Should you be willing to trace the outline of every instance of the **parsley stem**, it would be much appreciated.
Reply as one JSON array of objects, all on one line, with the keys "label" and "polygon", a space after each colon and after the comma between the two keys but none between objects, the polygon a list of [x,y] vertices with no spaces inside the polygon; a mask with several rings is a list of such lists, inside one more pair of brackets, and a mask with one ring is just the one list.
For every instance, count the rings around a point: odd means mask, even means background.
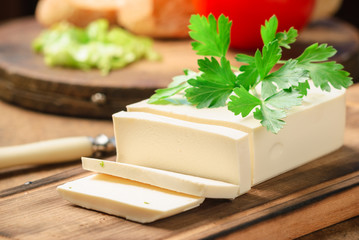
[{"label": "parsley stem", "polygon": [[234,71],[239,71],[239,67],[238,67],[231,65],[231,70]]},{"label": "parsley stem", "polygon": [[253,95],[259,99],[260,99],[259,93],[257,91],[255,87],[253,87],[249,90],[251,90],[252,94]]}]

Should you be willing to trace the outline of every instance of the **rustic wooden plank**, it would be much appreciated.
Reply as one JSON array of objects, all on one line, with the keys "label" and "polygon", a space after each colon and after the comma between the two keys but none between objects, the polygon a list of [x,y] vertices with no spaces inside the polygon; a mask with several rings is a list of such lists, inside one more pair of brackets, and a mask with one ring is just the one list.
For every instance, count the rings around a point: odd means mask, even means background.
[{"label": "rustic wooden plank", "polygon": [[358,198],[359,188],[359,171],[346,176],[326,182],[275,200],[254,208],[233,215],[208,225],[183,233],[185,234],[175,235],[173,239],[211,239],[215,238],[222,239],[293,239],[343,220],[359,215],[359,202]]},{"label": "rustic wooden plank", "polygon": [[296,210],[287,214],[282,215],[263,223],[219,239],[269,239],[277,240],[284,239],[293,239],[323,228],[358,215],[359,213],[359,204],[358,202],[359,186],[349,189],[344,192],[337,193],[319,202],[314,203],[301,209]]},{"label": "rustic wooden plank", "polygon": [[357,240],[358,238],[359,220],[359,216],[358,216],[342,222],[341,222],[314,232],[298,238],[295,240],[309,240],[328,239],[349,240]]},{"label": "rustic wooden plank", "polygon": [[85,172],[80,165],[77,164],[77,167],[71,169],[66,171],[61,171],[60,173],[54,174],[50,176],[33,181],[29,181],[21,185],[15,186],[17,187],[8,188],[4,190],[0,191],[0,198],[2,198],[15,194],[31,190],[32,189],[40,187],[56,182],[73,177]]},{"label": "rustic wooden plank", "polygon": [[[193,235],[195,240],[198,236],[205,237],[209,233],[214,234],[219,230],[227,229],[230,223],[245,220],[249,224],[254,219],[248,219],[248,212],[261,215],[274,214],[267,211],[275,209],[274,213],[285,213],[303,205],[309,204],[312,199],[315,203],[315,197],[321,199],[334,192],[343,190],[352,185],[357,184],[359,167],[358,160],[358,153],[350,151],[347,147],[336,152],[257,186],[248,193],[232,201],[207,199],[200,207],[184,213],[149,224],[139,224],[104,214],[76,207],[63,200],[56,194],[55,186],[70,179],[3,198],[0,202],[0,211],[6,216],[0,219],[0,236],[23,239],[45,238],[51,236],[80,239],[93,238],[101,239],[105,238],[128,239],[160,239],[173,236],[177,238],[184,234],[185,240]],[[344,181],[339,177],[344,175]],[[308,174],[308,168],[312,170]],[[353,179],[357,182],[349,182]],[[316,220],[322,221],[321,217]],[[340,221],[345,219],[335,219]],[[33,217],[24,217],[24,215]]]},{"label": "rustic wooden plank", "polygon": [[[82,166],[79,159],[77,162],[74,162],[58,164],[61,170],[57,174],[57,171],[51,171],[51,175],[32,181],[28,181],[23,184],[8,188],[1,190],[0,188],[0,198],[6,197],[15,194],[33,189],[64,180],[81,174],[87,172],[81,168]],[[57,167],[53,165],[46,165],[44,166],[39,166],[34,169],[39,169],[53,167]],[[115,156],[106,158],[108,160],[115,160]],[[6,178],[6,174],[3,174],[3,177],[1,174],[0,177]],[[62,167],[69,166],[65,168]]]},{"label": "rustic wooden plank", "polygon": [[[15,194],[19,190],[22,189],[26,190],[30,186],[32,187],[37,186],[39,181],[41,182],[44,178],[50,177],[50,178],[54,175],[63,173],[72,169],[76,166],[80,167],[80,161],[79,159],[72,162],[56,164],[52,164],[37,166],[26,166],[14,167],[5,169],[1,169],[0,174],[0,199],[7,192],[10,193],[14,192]],[[10,190],[17,187],[17,191]]]}]

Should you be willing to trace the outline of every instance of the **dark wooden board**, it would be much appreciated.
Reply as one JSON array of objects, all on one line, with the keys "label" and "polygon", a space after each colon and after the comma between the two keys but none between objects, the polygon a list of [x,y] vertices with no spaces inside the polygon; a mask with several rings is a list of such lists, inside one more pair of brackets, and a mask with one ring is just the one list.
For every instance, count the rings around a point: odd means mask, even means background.
[{"label": "dark wooden board", "polygon": [[[97,69],[85,72],[78,70],[57,67],[53,68],[48,67],[44,64],[42,56],[35,54],[31,49],[31,41],[44,29],[32,18],[23,18],[0,25],[0,98],[7,101],[20,106],[44,112],[84,117],[109,118],[113,113],[123,109],[128,104],[141,100],[150,96],[154,90],[165,86],[171,81],[172,77],[181,74],[184,68],[196,69],[196,61],[197,57],[191,49],[190,40],[166,41],[155,41],[154,47],[163,56],[163,60],[159,62],[140,61],[123,69],[114,71],[107,76],[102,76]],[[357,66],[359,62],[359,43],[357,30],[350,25],[333,19],[328,21],[312,23],[302,32],[298,41],[293,47],[293,53],[283,52],[286,57],[295,57],[307,46],[315,42],[327,42],[339,50],[334,59],[343,64],[356,80],[359,73]],[[105,101],[101,103],[92,101],[92,96],[97,93],[105,95]],[[229,56],[232,60],[237,50],[230,49]]]},{"label": "dark wooden board", "polygon": [[[55,189],[60,184],[90,174],[81,170],[80,164],[70,167],[66,171],[51,175],[38,180],[31,184],[14,187],[0,191],[0,237],[12,239],[187,239],[215,238],[234,239],[241,237],[245,239],[292,239],[359,215],[359,103],[358,99],[359,91],[359,85],[349,87],[347,101],[347,117],[345,137],[345,145],[338,150],[254,187],[246,194],[239,197],[232,201],[207,199],[199,208],[149,224],[140,224],[125,220],[121,218],[77,207],[60,198]],[[61,132],[60,128],[53,131]]]},{"label": "dark wooden board", "polygon": [[[112,71],[108,76],[102,76],[98,70],[83,71],[58,67],[51,68],[45,65],[42,56],[34,53],[31,48],[31,42],[44,29],[32,18],[25,18],[8,22],[0,27],[0,88],[1,98],[19,105],[42,111],[77,116],[102,117],[109,118],[112,113],[122,109],[128,104],[149,97],[155,89],[166,86],[171,81],[172,77],[181,74],[184,68],[194,68],[196,63],[195,54],[190,51],[190,41],[156,41],[154,47],[162,56],[162,60],[154,62],[146,61],[141,61],[117,71]],[[91,101],[91,96],[99,92],[106,96],[106,101],[103,105]]]}]

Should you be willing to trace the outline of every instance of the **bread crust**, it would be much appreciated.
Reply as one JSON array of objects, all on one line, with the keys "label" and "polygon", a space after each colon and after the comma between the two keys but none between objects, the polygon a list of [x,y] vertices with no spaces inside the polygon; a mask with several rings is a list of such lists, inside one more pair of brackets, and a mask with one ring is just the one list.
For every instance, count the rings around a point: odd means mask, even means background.
[{"label": "bread crust", "polygon": [[123,27],[132,33],[157,38],[184,38],[188,37],[188,26],[190,17],[194,12],[194,8],[191,0],[100,0],[39,0],[35,14],[37,21],[44,26],[48,27],[61,21],[67,21],[79,27],[85,27],[91,22],[97,19],[104,18],[108,20],[110,24],[116,24]]},{"label": "bread crust", "polygon": [[103,18],[107,19],[110,24],[117,24],[117,14],[118,10],[121,5],[122,0],[103,0],[99,1],[91,0],[40,0],[36,8],[35,15],[36,18],[39,23],[47,27],[62,21],[66,21],[80,27],[85,27],[91,22],[98,19]]},{"label": "bread crust", "polygon": [[[194,8],[192,4],[192,0],[133,0],[131,1],[127,1],[118,14],[118,23],[122,26],[134,33],[158,38],[183,38],[188,37],[188,26],[190,17],[194,12]],[[143,13],[135,15],[133,14],[139,6],[143,6],[141,12]]]}]

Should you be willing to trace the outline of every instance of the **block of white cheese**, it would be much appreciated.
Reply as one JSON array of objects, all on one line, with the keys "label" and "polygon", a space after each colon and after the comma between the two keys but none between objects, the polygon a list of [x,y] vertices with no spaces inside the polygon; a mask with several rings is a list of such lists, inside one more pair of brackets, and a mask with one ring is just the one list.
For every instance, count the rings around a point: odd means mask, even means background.
[{"label": "block of white cheese", "polygon": [[182,174],[168,171],[145,167],[129,164],[83,157],[82,162],[83,169],[99,173],[109,174],[110,175],[132,180],[171,190],[191,195],[209,198],[228,198],[232,199],[241,194],[239,185],[236,185],[219,181]]},{"label": "block of white cheese", "polygon": [[126,218],[126,219],[142,223],[147,223],[176,214],[180,213],[198,206],[204,201],[204,198],[192,196],[172,191],[159,188],[145,184],[121,178],[103,174],[96,174],[69,182],[57,187],[58,193],[65,199],[75,204],[85,208],[95,210],[114,215]]},{"label": "block of white cheese", "polygon": [[292,108],[285,119],[286,124],[282,130],[277,134],[273,134],[260,125],[259,121],[253,118],[252,113],[243,119],[241,116],[236,116],[225,107],[206,109],[198,109],[189,105],[160,105],[148,104],[146,100],[128,106],[127,110],[131,112],[146,112],[193,122],[217,125],[240,130],[248,133],[250,140],[250,150],[252,165],[252,184],[257,184],[315,159],[339,148],[343,144],[345,124],[345,90],[338,90],[334,89],[330,92],[324,92],[315,88],[309,91],[308,96],[303,98],[303,105]]},{"label": "block of white cheese", "polygon": [[219,126],[195,123],[149,113],[135,112],[120,112],[113,115],[114,130],[116,139],[117,161],[123,163],[131,164],[158,169],[210,179],[230,183],[235,185],[239,185],[242,192],[247,192],[250,188],[250,163],[248,134],[235,129]]}]

